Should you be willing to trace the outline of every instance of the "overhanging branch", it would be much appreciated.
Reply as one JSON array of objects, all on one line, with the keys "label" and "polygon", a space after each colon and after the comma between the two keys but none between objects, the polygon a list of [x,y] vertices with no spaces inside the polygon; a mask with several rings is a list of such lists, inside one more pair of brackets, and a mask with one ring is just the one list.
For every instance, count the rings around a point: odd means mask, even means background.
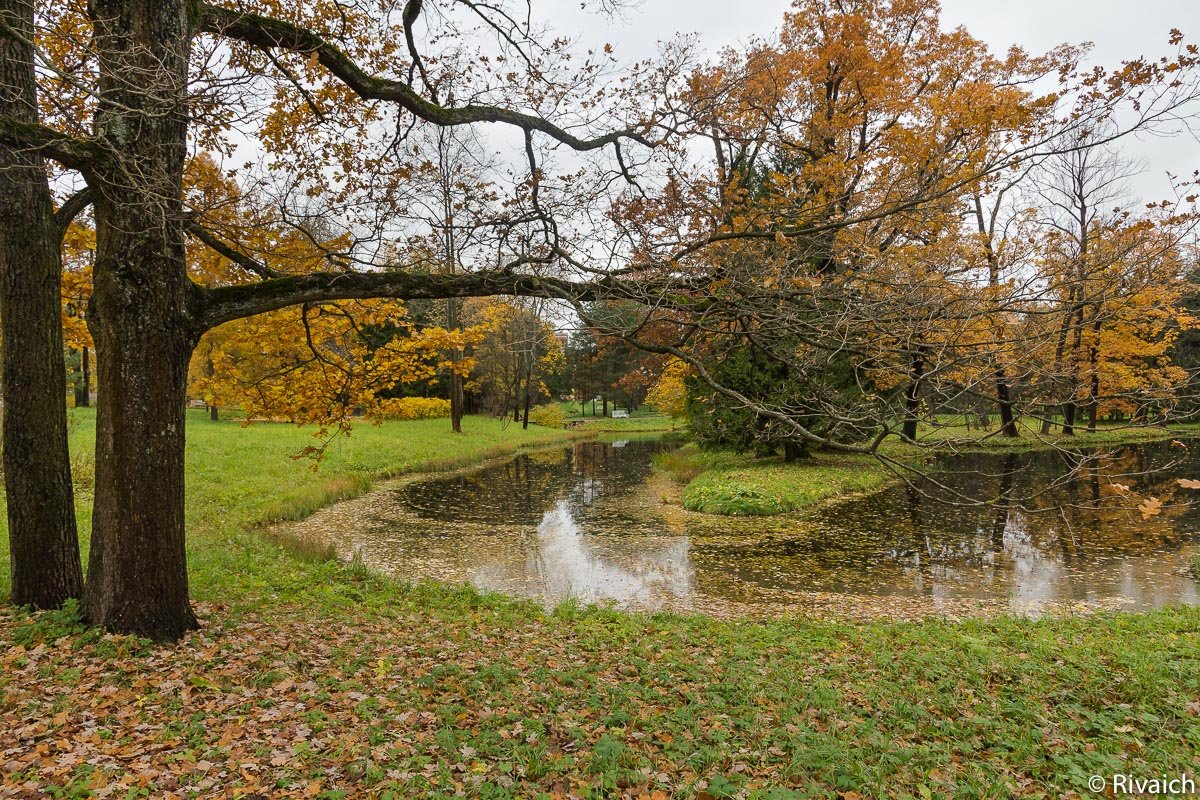
[{"label": "overhanging branch", "polygon": [[645,294],[646,288],[608,279],[587,283],[515,273],[509,270],[491,270],[464,274],[408,273],[403,271],[359,273],[354,272],[320,273],[275,278],[257,283],[202,289],[205,304],[200,326],[205,330],[227,322],[303,303],[356,299],[389,298],[403,300],[498,296],[521,296],[560,299],[578,303],[605,298],[634,299]]},{"label": "overhanging branch", "polygon": [[15,149],[34,150],[68,168],[87,174],[106,154],[99,143],[89,139],[76,138],[41,124],[24,121],[8,116],[0,116],[0,144]]},{"label": "overhanging branch", "polygon": [[630,130],[617,131],[591,138],[581,138],[541,117],[495,106],[471,104],[459,107],[446,107],[423,97],[405,82],[369,74],[348,55],[313,32],[281,20],[207,4],[200,6],[199,27],[201,31],[242,41],[263,49],[279,48],[310,57],[315,56],[318,62],[362,99],[394,102],[424,120],[443,127],[483,122],[508,124],[528,132],[540,132],[578,151],[595,150],[628,138],[648,146],[653,145],[641,132]]}]

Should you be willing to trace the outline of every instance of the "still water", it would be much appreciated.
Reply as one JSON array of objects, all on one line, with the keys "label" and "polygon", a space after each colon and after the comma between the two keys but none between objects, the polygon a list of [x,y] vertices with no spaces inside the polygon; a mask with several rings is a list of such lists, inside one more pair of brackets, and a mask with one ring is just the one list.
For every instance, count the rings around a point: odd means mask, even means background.
[{"label": "still water", "polygon": [[[340,554],[404,579],[433,579],[538,598],[550,605],[568,598],[629,608],[698,611],[720,615],[799,612],[841,617],[907,617],[1116,608],[1142,609],[1200,601],[1197,583],[1186,575],[1200,527],[1200,492],[1179,487],[1176,477],[1200,477],[1200,442],[1185,448],[1167,443],[1131,446],[1083,461],[1058,452],[1001,456],[959,455],[926,468],[941,487],[897,485],[800,514],[769,518],[726,518],[688,513],[671,501],[678,489],[652,467],[653,453],[675,445],[668,441],[582,442],[569,447],[523,454],[505,463],[471,471],[404,483],[328,508],[296,527],[295,534],[333,542]],[[1163,502],[1163,513],[1145,520],[1125,490],[1155,493]],[[990,500],[985,506],[930,499],[936,495]]]}]

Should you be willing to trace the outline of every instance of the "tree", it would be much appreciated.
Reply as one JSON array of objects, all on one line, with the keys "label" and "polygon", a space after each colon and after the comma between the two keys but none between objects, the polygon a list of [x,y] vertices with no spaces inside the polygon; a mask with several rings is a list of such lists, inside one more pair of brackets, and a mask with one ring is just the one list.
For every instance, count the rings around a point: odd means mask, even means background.
[{"label": "tree", "polygon": [[687,402],[688,396],[686,383],[690,370],[687,364],[679,359],[671,358],[666,363],[661,373],[647,394],[646,403],[659,411],[674,418],[685,418],[687,414]]},{"label": "tree", "polygon": [[[933,425],[937,408],[1008,393],[1006,418],[1018,416],[1009,376],[995,371],[1017,351],[1012,337],[1024,316],[1046,313],[1027,275],[1006,287],[1000,262],[978,279],[983,237],[964,230],[963,211],[976,194],[987,196],[1031,162],[1111,144],[1127,133],[1171,117],[1197,96],[1195,49],[1173,34],[1177,57],[1129,63],[1114,73],[1079,68],[1080,48],[1060,48],[1040,58],[1016,49],[997,58],[963,30],[942,31],[934,3],[813,2],[799,2],[777,39],[757,42],[745,52],[728,51],[717,64],[695,71],[682,101],[696,137],[708,138],[714,156],[706,161],[676,150],[669,179],[658,192],[632,195],[616,218],[637,252],[656,253],[660,273],[677,277],[681,288],[671,297],[645,295],[646,305],[674,313],[685,308],[678,337],[671,343],[648,342],[633,325],[609,332],[689,363],[697,381],[756,426],[774,425],[778,441],[878,454],[878,444],[891,435],[913,436],[923,418]],[[713,339],[736,336],[774,378],[737,385],[746,369],[723,374],[707,359]],[[1132,123],[1071,145],[1069,136],[1102,127],[1123,104],[1133,113]],[[836,363],[846,362],[858,390],[841,392],[817,379]],[[1023,88],[1057,78],[1059,91],[1039,97]],[[718,349],[744,361],[750,357],[726,343]],[[700,240],[709,245],[672,251],[673,244]],[[1022,360],[1018,376],[1032,382]]]},{"label": "tree", "polygon": [[[0,147],[0,359],[3,363],[3,454],[11,559],[13,603],[38,608],[58,608],[66,599],[81,597],[83,586],[74,508],[64,397],[65,369],[60,313],[61,243],[67,225],[83,203],[68,203],[55,214],[43,157],[35,148]],[[33,5],[29,0],[0,1],[0,115],[19,124],[33,124],[39,118],[33,64]]]},{"label": "tree", "polygon": [[538,398],[549,395],[544,383],[562,362],[562,348],[550,324],[539,317],[536,306],[528,307],[507,300],[488,300],[469,303],[465,310],[465,320],[470,322],[467,332],[473,342],[474,369],[471,374],[471,384],[484,394],[486,407],[499,417],[511,411],[514,423],[520,421],[527,428],[530,407]]},{"label": "tree", "polygon": [[62,278],[62,312],[61,321],[64,343],[68,351],[68,380],[74,387],[75,407],[90,407],[91,373],[90,355],[93,345],[86,321],[87,307],[92,290],[92,258],[95,248],[95,232],[90,226],[76,222],[68,226],[62,246],[63,271]]},{"label": "tree", "polygon": [[[197,623],[188,603],[183,518],[183,408],[189,356],[205,331],[224,322],[307,302],[377,296],[442,298],[472,294],[557,292],[569,289],[540,278],[506,272],[466,276],[434,276],[336,271],[285,277],[260,268],[261,283],[203,288],[187,276],[184,239],[189,223],[183,204],[183,178],[189,114],[189,53],[196,32],[248,43],[251,52],[282,51],[335,77],[346,90],[371,102],[389,102],[439,126],[496,121],[588,151],[640,135],[622,132],[591,139],[578,137],[540,117],[488,105],[444,106],[419,94],[408,82],[368,76],[347,53],[306,29],[263,16],[180,0],[102,0],[92,5],[92,58],[97,74],[94,125],[89,137],[41,126],[10,113],[0,123],[6,153],[32,148],[85,175],[92,190],[97,237],[94,291],[88,320],[97,348],[100,400],[97,418],[97,471],[92,543],[84,610],[89,620],[104,628],[172,639]],[[32,73],[32,51],[13,59]],[[28,459],[30,454],[14,448],[12,458]],[[62,440],[54,430],[42,438]]]}]

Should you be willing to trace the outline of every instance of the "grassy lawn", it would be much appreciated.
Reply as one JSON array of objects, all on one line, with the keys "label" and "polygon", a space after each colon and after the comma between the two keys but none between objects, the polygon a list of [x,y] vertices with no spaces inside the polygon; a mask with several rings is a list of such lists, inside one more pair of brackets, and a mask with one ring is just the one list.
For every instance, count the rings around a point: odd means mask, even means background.
[{"label": "grassy lawn", "polygon": [[[1084,426],[1076,426],[1076,435],[1062,436],[1057,425],[1051,435],[1040,434],[1040,422],[1018,422],[1020,437],[1008,438],[1000,434],[998,424],[994,424],[990,430],[968,429],[961,424],[937,426],[922,425],[916,438],[926,449],[930,448],[957,451],[988,451],[1013,452],[1060,448],[1066,449],[1107,446],[1200,435],[1200,423],[1175,424],[1168,427],[1100,424],[1095,433],[1088,433]],[[882,447],[886,453],[905,455],[920,450],[892,438]]]},{"label": "grassy lawn", "polygon": [[597,433],[603,432],[616,434],[627,433],[635,434],[640,433],[684,431],[687,423],[664,415],[642,415],[625,418],[581,417],[568,419],[567,426],[572,430]]},{"label": "grassy lawn", "polygon": [[835,496],[877,488],[894,478],[893,473],[872,457],[841,454],[814,454],[800,461],[788,464],[780,457],[759,458],[727,451],[704,451],[690,445],[656,456],[654,463],[684,485],[681,504],[690,511],[724,515],[770,515],[790,512]]},{"label": "grassy lawn", "polygon": [[[237,420],[210,421],[203,410],[188,411],[186,479],[186,519],[192,536],[190,554],[193,560],[208,557],[211,533],[282,520],[299,519],[332,502],[365,493],[375,481],[411,472],[451,469],[526,448],[568,441],[581,434],[533,426],[526,430],[505,420],[470,416],[463,419],[463,435],[450,435],[448,419],[389,422],[377,426],[367,422],[354,427],[351,435],[333,439],[319,464],[309,457],[297,457],[306,446],[320,443],[312,437],[313,429],[281,423],[257,423],[244,427]],[[73,409],[69,411],[80,533],[85,545],[90,531],[92,456],[95,418],[93,409]],[[8,595],[8,546],[0,554],[0,596]],[[0,513],[0,540],[7,535],[7,519]],[[193,570],[195,582],[203,584],[205,570]]]},{"label": "grassy lawn", "polygon": [[[472,420],[461,442],[444,432],[445,420],[362,428],[334,446],[318,472],[288,458],[309,440],[306,430],[209,422],[189,417],[189,559],[203,629],[173,648],[82,630],[69,612],[34,615],[0,605],[0,796],[409,798],[414,797],[873,798],[1089,796],[1087,778],[1117,772],[1156,777],[1194,771],[1200,751],[1200,609],[1048,620],[845,624],[804,621],[720,621],[699,617],[630,614],[564,605],[549,615],[531,603],[450,587],[405,584],[376,578],[353,566],[299,558],[246,526],[273,517],[292,516],[342,493],[362,490],[371,477],[564,438],[567,433]],[[84,446],[90,433],[85,417],[74,436]]]},{"label": "grassy lawn", "polygon": [[[575,430],[612,433],[616,434],[682,431],[686,429],[686,421],[664,415],[651,408],[645,407],[631,413],[628,417],[620,418],[593,416],[589,413],[581,413],[580,404],[573,402],[559,402],[566,418],[568,427]],[[618,407],[614,403],[610,408],[610,413]],[[596,410],[600,410],[601,406],[597,403]],[[588,412],[592,410],[589,403]]]}]

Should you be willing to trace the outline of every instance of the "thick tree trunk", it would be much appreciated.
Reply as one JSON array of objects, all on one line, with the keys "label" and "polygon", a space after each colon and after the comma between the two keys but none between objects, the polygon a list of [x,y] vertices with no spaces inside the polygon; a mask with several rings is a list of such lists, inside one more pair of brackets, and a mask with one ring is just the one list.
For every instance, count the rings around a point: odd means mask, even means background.
[{"label": "thick tree trunk", "polygon": [[[11,599],[14,604],[51,609],[81,595],[83,583],[76,527],[67,436],[65,366],[60,317],[61,243],[42,157],[0,147],[0,332],[3,338],[3,451],[12,580]],[[30,122],[37,119],[32,47],[33,4],[27,0],[0,0],[0,14],[6,27],[18,33],[18,38],[0,37],[0,114]]]},{"label": "thick tree trunk", "polygon": [[219,410],[218,406],[210,404],[208,407],[209,417],[210,421],[215,422],[219,421]]},{"label": "thick tree trunk", "polygon": [[184,532],[184,435],[187,363],[194,340],[180,328],[175,311],[163,297],[154,297],[163,287],[143,293],[98,277],[94,302],[97,311],[92,331],[98,348],[100,393],[97,421],[95,504],[85,612],[91,622],[106,629],[171,640],[197,625],[189,603]]},{"label": "thick tree trunk", "polygon": [[84,609],[89,621],[103,629],[172,640],[198,625],[189,603],[184,532],[184,426],[188,361],[200,335],[199,291],[186,276],[181,202],[186,133],[185,86],[189,35],[183,0],[92,0],[102,91],[96,119],[97,134],[105,137],[120,160],[100,175],[94,205],[97,229],[94,293],[88,319],[98,354],[97,471],[90,559]]}]

